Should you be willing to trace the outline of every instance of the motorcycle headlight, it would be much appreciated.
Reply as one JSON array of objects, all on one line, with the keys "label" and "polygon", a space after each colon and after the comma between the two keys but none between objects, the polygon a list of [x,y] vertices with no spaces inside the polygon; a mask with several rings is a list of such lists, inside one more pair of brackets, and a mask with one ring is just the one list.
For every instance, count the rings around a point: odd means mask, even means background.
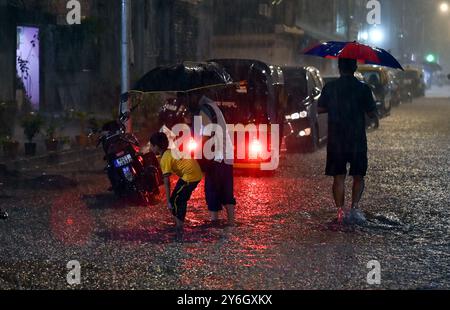
[{"label": "motorcycle headlight", "polygon": [[301,112],[300,113],[300,118],[307,118],[308,116],[308,112],[307,111],[303,111]]}]

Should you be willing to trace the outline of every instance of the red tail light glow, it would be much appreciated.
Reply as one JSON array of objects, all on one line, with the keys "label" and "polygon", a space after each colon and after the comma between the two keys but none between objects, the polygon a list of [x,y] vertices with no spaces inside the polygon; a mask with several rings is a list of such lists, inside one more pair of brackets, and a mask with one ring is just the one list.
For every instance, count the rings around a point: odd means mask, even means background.
[{"label": "red tail light glow", "polygon": [[191,139],[188,144],[188,151],[190,151],[191,152],[196,150],[198,146],[198,143],[193,139]]},{"label": "red tail light glow", "polygon": [[249,148],[249,153],[250,159],[257,159],[258,157],[262,152],[262,146],[261,142],[257,140],[254,140],[250,143]]}]

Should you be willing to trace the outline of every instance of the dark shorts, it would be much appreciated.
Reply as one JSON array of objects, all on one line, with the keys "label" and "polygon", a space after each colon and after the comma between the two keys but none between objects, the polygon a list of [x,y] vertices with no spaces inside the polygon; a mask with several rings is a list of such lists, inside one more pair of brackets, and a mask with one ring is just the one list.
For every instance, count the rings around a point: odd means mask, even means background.
[{"label": "dark shorts", "polygon": [[179,179],[173,191],[170,199],[173,209],[172,214],[180,220],[184,222],[186,216],[187,208],[187,204],[190,199],[193,192],[196,188],[198,186],[199,182],[188,183],[181,179]]},{"label": "dark shorts", "polygon": [[224,163],[220,163],[213,161],[208,165],[208,168],[205,174],[205,196],[209,211],[217,212],[222,210],[222,206],[229,205],[236,205],[236,201],[234,195],[234,185],[233,166]]},{"label": "dark shorts", "polygon": [[367,152],[342,153],[338,153],[328,152],[327,157],[326,175],[329,176],[347,175],[347,164],[350,164],[350,168],[349,175],[354,176],[366,176],[367,171],[368,167],[368,159]]}]

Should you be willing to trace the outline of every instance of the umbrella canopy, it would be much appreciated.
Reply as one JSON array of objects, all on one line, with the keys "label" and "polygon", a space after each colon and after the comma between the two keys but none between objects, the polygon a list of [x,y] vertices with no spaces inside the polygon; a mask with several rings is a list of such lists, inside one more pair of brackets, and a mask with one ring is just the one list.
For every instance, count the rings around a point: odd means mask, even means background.
[{"label": "umbrella canopy", "polygon": [[304,53],[305,55],[309,55],[332,59],[343,58],[355,59],[360,63],[384,66],[402,70],[404,70],[400,64],[390,53],[383,49],[366,45],[356,42],[346,42],[330,41],[318,45],[308,49]]},{"label": "umbrella canopy", "polygon": [[442,71],[443,70],[442,66],[437,63],[433,63],[425,62],[423,63],[423,67],[429,71],[434,72],[438,71]]},{"label": "umbrella canopy", "polygon": [[147,92],[184,92],[210,86],[225,85],[232,83],[232,81],[229,75],[223,68],[216,64],[211,62],[207,63],[187,63],[170,66],[155,68],[142,77],[136,84],[133,90]]}]

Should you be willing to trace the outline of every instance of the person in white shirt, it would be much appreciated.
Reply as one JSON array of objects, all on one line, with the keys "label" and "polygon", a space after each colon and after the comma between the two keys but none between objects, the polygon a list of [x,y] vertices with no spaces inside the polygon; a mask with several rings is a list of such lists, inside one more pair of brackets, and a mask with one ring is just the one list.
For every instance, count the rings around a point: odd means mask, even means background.
[{"label": "person in white shirt", "polygon": [[[190,99],[191,102],[198,102],[196,110],[191,112],[194,116],[194,130],[195,134],[204,137],[211,139],[211,132],[204,132],[208,130],[208,125],[215,124],[220,133],[214,132],[212,139],[216,139],[214,145],[214,158],[205,165],[205,196],[212,222],[215,223],[219,220],[219,212],[225,209],[227,213],[228,223],[231,227],[235,225],[235,212],[236,200],[234,196],[234,175],[233,177],[234,151],[232,142],[223,113],[215,102],[205,96],[198,100],[198,96],[193,95]],[[202,122],[201,126],[196,126],[195,118],[200,116]]]}]

